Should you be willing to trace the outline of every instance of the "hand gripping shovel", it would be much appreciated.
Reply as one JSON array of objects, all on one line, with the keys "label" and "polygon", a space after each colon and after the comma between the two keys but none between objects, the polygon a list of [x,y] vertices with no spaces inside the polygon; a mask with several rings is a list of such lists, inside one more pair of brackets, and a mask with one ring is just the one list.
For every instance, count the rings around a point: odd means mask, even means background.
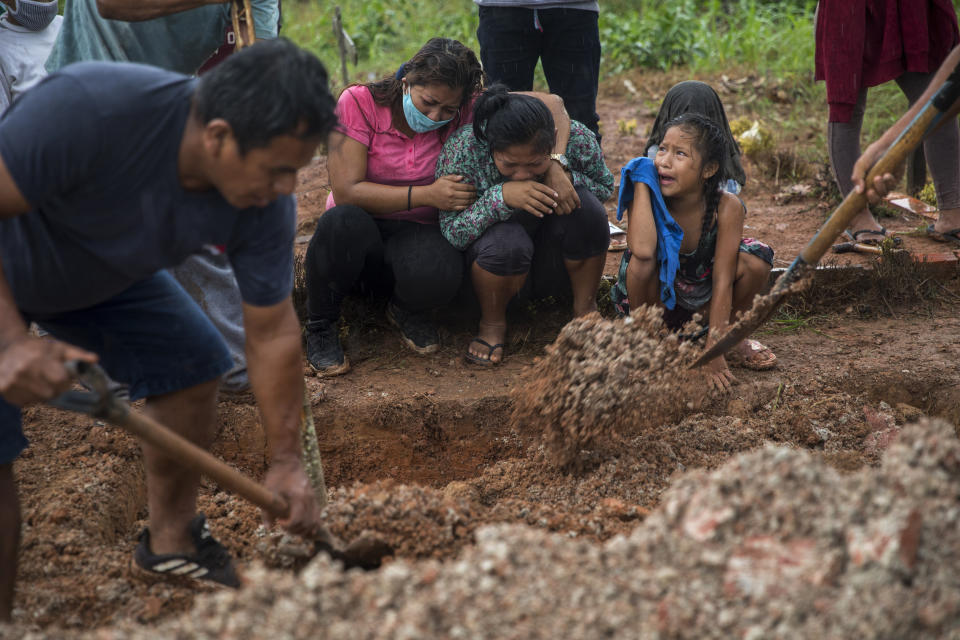
[{"label": "hand gripping shovel", "polygon": [[[278,518],[285,518],[289,512],[289,505],[283,497],[239,472],[201,448],[148,417],[131,410],[127,402],[118,398],[109,390],[110,380],[100,365],[71,360],[66,367],[90,392],[70,390],[48,402],[53,406],[61,409],[88,414],[119,427],[165,452],[169,456],[215,480],[221,487],[242,497]],[[370,536],[361,536],[344,547],[326,527],[320,526],[315,533],[314,552],[323,551],[349,568],[373,569],[378,567],[384,557],[391,554],[392,550],[383,540]]]},{"label": "hand gripping shovel", "polygon": [[[851,191],[790,266],[776,281],[769,294],[755,299],[753,306],[740,320],[729,328],[725,335],[699,357],[690,367],[695,368],[721,355],[739,343],[767,320],[790,293],[793,286],[811,271],[856,214],[867,205],[866,195]],[[948,79],[870,170],[866,178],[866,184],[871,184],[877,176],[892,173],[924,138],[944,120],[945,114],[960,95],[960,85]]]}]

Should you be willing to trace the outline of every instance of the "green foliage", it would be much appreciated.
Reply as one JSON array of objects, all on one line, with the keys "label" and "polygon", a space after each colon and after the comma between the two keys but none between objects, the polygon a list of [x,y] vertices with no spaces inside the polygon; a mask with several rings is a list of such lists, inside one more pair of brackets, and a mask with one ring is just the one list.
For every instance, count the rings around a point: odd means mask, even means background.
[{"label": "green foliage", "polygon": [[[392,72],[404,61],[411,57],[430,37],[441,36],[457,39],[478,52],[479,47],[475,37],[477,10],[471,0],[408,0],[400,4],[389,0],[366,0],[362,2],[344,2],[340,4],[342,21],[345,30],[354,42],[358,56],[358,66],[349,65],[348,70],[351,82],[366,82]],[[331,72],[332,85],[342,86],[338,45],[333,30],[334,3],[319,3],[308,0],[283,2],[283,35],[318,55]]]},{"label": "green foliage", "polygon": [[777,2],[769,0],[677,0],[667,3],[656,0],[613,0],[602,5],[600,17],[605,70],[615,73],[638,67],[665,70],[679,66],[687,66],[700,71],[722,70],[733,65],[755,66],[785,72],[809,72],[813,56],[813,12],[808,0]]},{"label": "green foliage", "polygon": [[[663,70],[683,66],[705,72],[728,69],[732,65],[753,67],[788,75],[810,73],[813,57],[813,0],[603,0],[600,13],[600,31],[603,48],[602,71],[604,75],[639,68]],[[476,39],[477,9],[471,0],[409,0],[401,4],[387,0],[341,3],[343,26],[356,44],[359,60],[357,67],[349,69],[351,80],[366,81],[390,72],[411,55],[431,36],[438,35],[454,38],[479,51]],[[284,3],[284,35],[316,53],[332,71],[340,68],[339,56],[332,28],[333,4],[304,1]]]},{"label": "green foliage", "polygon": [[698,29],[697,4],[696,0],[675,0],[669,3],[663,3],[656,0],[639,0],[632,10],[620,11],[603,6],[600,15],[600,32],[604,53],[604,65],[610,72],[618,73],[631,68],[640,67],[664,70],[677,66],[689,64],[693,59],[705,55],[702,41],[692,36]]}]

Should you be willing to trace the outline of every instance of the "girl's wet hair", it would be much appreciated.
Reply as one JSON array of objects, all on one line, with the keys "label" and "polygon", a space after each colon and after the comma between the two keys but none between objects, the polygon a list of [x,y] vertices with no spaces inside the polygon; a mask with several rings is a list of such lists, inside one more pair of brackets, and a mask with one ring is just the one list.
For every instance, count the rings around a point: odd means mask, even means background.
[{"label": "girl's wet hair", "polygon": [[495,84],[482,93],[474,105],[473,131],[477,140],[488,143],[490,151],[502,151],[516,144],[531,144],[535,153],[548,153],[554,148],[556,136],[554,120],[547,106],[539,99],[525,95],[510,93],[504,84]]},{"label": "girl's wet hair", "polygon": [[[408,61],[402,65],[399,71],[376,82],[367,84],[375,102],[380,105],[390,107],[394,121],[403,121],[402,101],[403,87],[402,78],[406,77],[407,85],[443,84],[457,90],[462,90],[460,105],[461,111],[473,97],[483,89],[486,79],[480,63],[472,50],[458,41],[447,38],[432,38]],[[453,130],[459,126],[460,112],[447,127]]]},{"label": "girl's wet hair", "polygon": [[724,160],[729,154],[726,133],[712,120],[697,113],[686,113],[669,121],[664,129],[664,133],[674,127],[678,127],[685,133],[692,136],[694,145],[701,158],[701,169],[712,162],[716,163],[717,171],[703,182],[703,193],[705,204],[705,210],[703,222],[703,233],[708,232],[722,195],[721,186],[729,177],[726,172]]}]

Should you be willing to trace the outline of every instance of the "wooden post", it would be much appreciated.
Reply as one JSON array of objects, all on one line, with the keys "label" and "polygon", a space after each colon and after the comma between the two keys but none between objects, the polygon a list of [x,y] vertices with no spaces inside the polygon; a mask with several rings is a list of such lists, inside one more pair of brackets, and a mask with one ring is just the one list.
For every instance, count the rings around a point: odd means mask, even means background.
[{"label": "wooden post", "polygon": [[310,399],[306,386],[304,384],[303,393],[303,401],[301,413],[301,442],[304,465],[316,498],[318,506],[322,509],[328,504],[328,498],[315,427]]},{"label": "wooden post", "polygon": [[349,78],[347,68],[347,62],[349,58],[355,66],[357,63],[357,54],[355,46],[352,40],[343,28],[340,6],[335,6],[334,10],[333,27],[334,34],[337,40],[341,63],[341,71],[343,86],[349,85]]}]

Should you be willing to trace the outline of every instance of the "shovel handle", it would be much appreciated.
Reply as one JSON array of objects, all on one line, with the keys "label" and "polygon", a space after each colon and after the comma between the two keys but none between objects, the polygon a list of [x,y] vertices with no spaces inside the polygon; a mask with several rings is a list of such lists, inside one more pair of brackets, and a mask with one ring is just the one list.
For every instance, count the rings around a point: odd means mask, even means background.
[{"label": "shovel handle", "polygon": [[100,365],[76,361],[64,363],[69,373],[90,389],[92,393],[70,391],[51,401],[52,405],[62,409],[87,413],[119,427],[161,450],[168,456],[214,479],[225,489],[237,494],[268,512],[275,517],[284,518],[289,514],[289,505],[284,498],[236,470],[203,449],[149,417],[131,410],[129,404],[113,395],[109,389],[110,379]]},{"label": "shovel handle", "polygon": [[[927,104],[871,169],[866,178],[866,184],[871,184],[876,177],[893,172],[922,141],[932,127],[938,124],[943,114],[935,105],[936,95]],[[810,266],[816,264],[829,249],[836,238],[840,236],[852,220],[868,203],[865,194],[851,191],[800,254],[802,261]]]},{"label": "shovel handle", "polygon": [[167,455],[188,467],[195,469],[213,479],[223,488],[242,497],[278,518],[285,518],[289,512],[289,505],[283,497],[228,465],[208,452],[145,415],[128,410],[125,417],[115,422],[116,425],[161,450]]}]

